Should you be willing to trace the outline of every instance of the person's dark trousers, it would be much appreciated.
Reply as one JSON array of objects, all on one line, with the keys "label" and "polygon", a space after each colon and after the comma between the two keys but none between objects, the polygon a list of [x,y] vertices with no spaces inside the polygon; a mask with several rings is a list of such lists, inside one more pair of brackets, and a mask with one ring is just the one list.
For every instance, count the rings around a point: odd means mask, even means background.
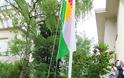
[{"label": "person's dark trousers", "polygon": [[122,66],[117,66],[118,72],[118,78],[124,78],[123,71],[121,67]]}]

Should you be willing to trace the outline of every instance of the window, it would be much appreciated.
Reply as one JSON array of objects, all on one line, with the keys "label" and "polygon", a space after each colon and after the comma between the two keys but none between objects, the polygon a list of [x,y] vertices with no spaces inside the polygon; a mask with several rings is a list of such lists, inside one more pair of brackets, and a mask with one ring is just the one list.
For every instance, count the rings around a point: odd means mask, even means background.
[{"label": "window", "polygon": [[[8,3],[4,0],[0,0],[0,6],[2,6],[9,5],[9,3]],[[13,0],[7,0],[12,3],[15,1]]]},{"label": "window", "polygon": [[8,18],[4,18],[2,24],[3,22],[3,28],[8,28],[12,26],[12,20]]},{"label": "window", "polygon": [[1,39],[0,40],[0,55],[7,55],[8,43],[8,39],[7,38],[3,38]]},{"label": "window", "polygon": [[0,22],[0,29],[4,28],[8,28],[12,27],[12,19],[11,19],[8,17],[3,17],[1,21]]}]

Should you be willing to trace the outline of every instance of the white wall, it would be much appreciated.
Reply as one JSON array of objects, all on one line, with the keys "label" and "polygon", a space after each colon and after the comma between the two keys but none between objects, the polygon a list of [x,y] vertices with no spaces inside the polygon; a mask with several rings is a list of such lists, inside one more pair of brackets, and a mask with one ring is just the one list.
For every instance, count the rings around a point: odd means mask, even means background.
[{"label": "white wall", "polygon": [[108,44],[110,48],[110,49],[115,50],[115,41],[117,32],[116,29],[116,20],[115,19],[117,18],[108,18],[105,23],[105,29],[104,38],[104,42]]},{"label": "white wall", "polygon": [[13,39],[14,34],[7,29],[3,30],[1,28],[0,33],[0,39],[4,38],[8,38],[10,40],[12,37]]},{"label": "white wall", "polygon": [[3,62],[12,62],[10,63],[17,61],[15,60],[19,60],[21,58],[17,55],[15,56],[0,56],[0,61]]},{"label": "white wall", "polygon": [[[14,33],[11,32],[7,29],[0,29],[0,51],[2,54],[3,55],[7,54],[4,52],[7,51],[7,50],[9,46],[8,47],[8,42],[14,37]],[[0,61],[8,61],[8,60],[12,62],[12,60],[13,62],[15,58],[15,61],[17,57],[15,55],[14,57],[10,56],[0,56]]]},{"label": "white wall", "polygon": [[117,59],[122,60],[124,61],[124,0],[120,0],[119,4],[118,17],[117,27],[118,25],[117,30],[118,36],[116,44],[116,45]]}]

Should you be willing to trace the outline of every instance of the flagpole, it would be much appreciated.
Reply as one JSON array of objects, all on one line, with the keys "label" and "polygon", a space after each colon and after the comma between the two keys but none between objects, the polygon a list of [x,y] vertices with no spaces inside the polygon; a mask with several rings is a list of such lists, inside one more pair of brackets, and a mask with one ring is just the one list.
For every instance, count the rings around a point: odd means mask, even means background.
[{"label": "flagpole", "polygon": [[[73,51],[70,51],[69,54],[69,60],[68,73],[68,78],[71,78],[72,74],[72,67],[73,55]],[[74,27],[75,27],[75,0],[72,0],[72,19],[71,26]],[[75,33],[75,32],[74,31],[74,33]]]},{"label": "flagpole", "polygon": [[68,74],[68,78],[71,78],[72,74],[72,60],[73,52],[69,52],[69,61]]}]

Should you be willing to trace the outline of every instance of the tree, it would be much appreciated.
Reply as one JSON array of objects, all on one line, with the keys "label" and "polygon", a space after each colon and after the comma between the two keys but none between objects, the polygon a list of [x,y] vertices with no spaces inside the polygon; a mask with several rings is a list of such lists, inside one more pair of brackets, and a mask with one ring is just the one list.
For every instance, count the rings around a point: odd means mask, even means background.
[{"label": "tree", "polygon": [[73,65],[72,69],[73,67],[72,73],[72,77],[74,78],[78,78],[76,77],[81,78],[83,77],[83,74],[82,73],[86,71],[85,65],[86,66],[84,62],[87,62],[84,60],[86,60],[90,53],[92,44],[92,40],[85,36],[85,35],[82,37],[77,35],[77,50],[78,51],[74,52],[73,57]]},{"label": "tree", "polygon": [[[57,0],[31,0],[31,3],[26,0],[13,0],[11,3],[10,0],[5,0],[11,5],[9,6],[13,9],[9,10],[8,9],[9,7],[6,8],[5,11],[2,11],[4,17],[8,16],[11,20],[12,19],[13,26],[12,31],[16,34],[15,37],[10,44],[10,54],[13,55],[18,55],[20,56],[22,61],[21,64],[21,71],[20,78],[29,78],[35,76],[35,77],[36,73],[40,73],[36,75],[39,75],[36,77],[39,78],[38,76],[42,76],[46,77],[49,73],[47,73],[49,69],[48,68],[51,63],[50,70],[50,77],[53,78],[54,73],[56,70],[56,55],[58,43],[59,36],[59,32],[61,29],[61,28],[58,16],[59,14],[60,8],[60,4],[58,4]],[[90,10],[92,5],[89,4],[92,4],[92,0],[76,0],[76,16],[78,17],[81,15],[79,14],[84,14]],[[32,54],[34,60],[31,63],[29,59],[31,54]],[[39,69],[44,68],[44,71],[43,71]],[[42,73],[44,74],[39,74]],[[51,60],[52,58],[52,62]],[[33,74],[34,72],[35,74]]]}]

